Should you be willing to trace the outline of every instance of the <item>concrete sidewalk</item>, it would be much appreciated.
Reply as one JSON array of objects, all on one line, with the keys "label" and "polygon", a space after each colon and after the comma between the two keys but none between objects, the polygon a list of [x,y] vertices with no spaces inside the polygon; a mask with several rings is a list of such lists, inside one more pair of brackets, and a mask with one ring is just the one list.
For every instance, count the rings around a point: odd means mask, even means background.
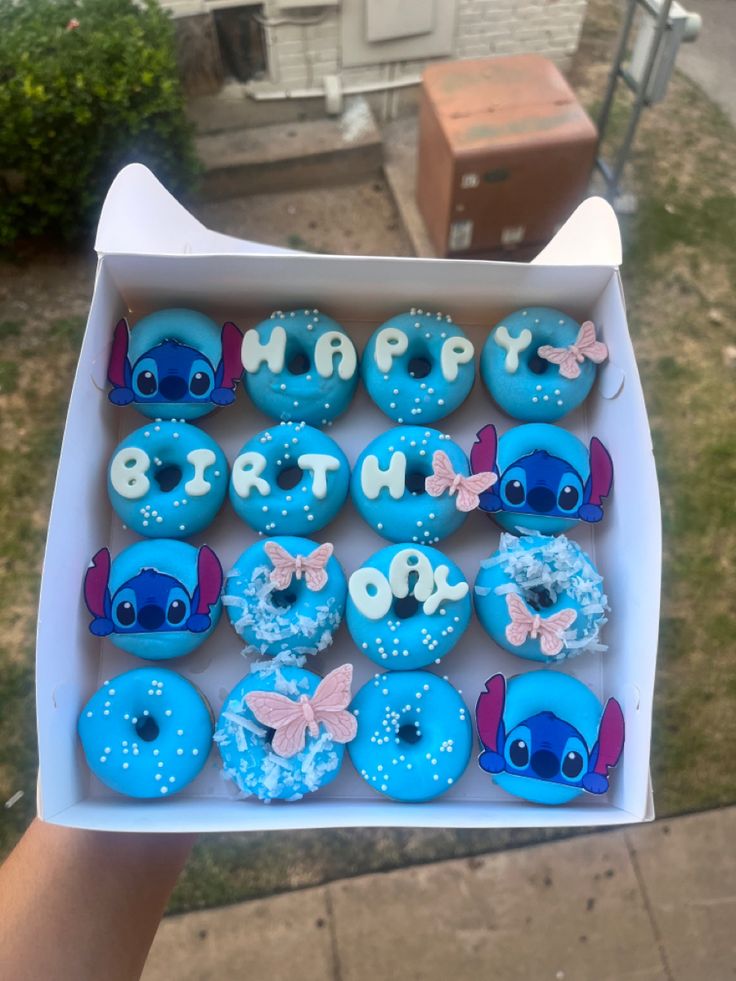
[{"label": "concrete sidewalk", "polygon": [[726,981],[736,976],[736,807],[480,857],[446,862],[334,882],[329,885],[219,909],[167,918],[159,930],[143,977],[145,981],[204,981],[225,977],[255,981],[407,981],[462,981],[493,977],[493,981],[627,981]]}]

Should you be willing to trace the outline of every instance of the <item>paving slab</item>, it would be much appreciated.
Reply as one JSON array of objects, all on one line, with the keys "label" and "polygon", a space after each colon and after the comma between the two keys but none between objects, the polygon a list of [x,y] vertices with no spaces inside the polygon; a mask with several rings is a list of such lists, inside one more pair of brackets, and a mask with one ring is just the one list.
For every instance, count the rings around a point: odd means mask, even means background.
[{"label": "paving slab", "polygon": [[333,951],[325,889],[313,889],[213,910],[167,918],[159,930],[142,976],[142,981],[207,981],[225,978],[245,978],[253,981],[328,981],[333,977]]},{"label": "paving slab", "polygon": [[622,832],[611,833],[473,859],[445,863],[333,883],[329,887],[341,981],[402,978],[429,981],[491,977],[499,981],[534,981],[545,978],[572,981],[666,980],[666,973]]},{"label": "paving slab", "polygon": [[736,977],[736,808],[729,808],[657,823],[625,832],[658,938],[672,977],[678,981],[700,980],[721,981]]},{"label": "paving slab", "polygon": [[736,73],[734,67],[736,60],[736,2],[732,0],[688,0],[682,5],[701,15],[703,22],[700,35],[694,43],[683,44],[678,55],[677,67],[701,86],[706,93],[730,118],[732,123],[736,126]]}]

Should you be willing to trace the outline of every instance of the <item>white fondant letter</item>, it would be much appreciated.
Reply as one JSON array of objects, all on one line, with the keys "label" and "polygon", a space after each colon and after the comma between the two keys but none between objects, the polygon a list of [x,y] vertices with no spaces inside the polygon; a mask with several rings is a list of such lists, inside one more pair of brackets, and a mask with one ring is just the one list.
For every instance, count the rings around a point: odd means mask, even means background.
[{"label": "white fondant letter", "polygon": [[392,603],[392,593],[388,582],[382,572],[370,567],[364,567],[357,570],[350,576],[348,585],[350,597],[360,612],[369,619],[376,620],[383,618],[388,612]]},{"label": "white fondant letter", "polygon": [[453,382],[457,379],[459,365],[472,361],[474,354],[474,347],[469,339],[462,337],[452,337],[445,340],[442,346],[440,362],[442,374],[446,381]]},{"label": "white fondant letter", "polygon": [[384,470],[379,469],[378,458],[374,455],[369,455],[364,459],[361,470],[361,488],[368,499],[373,500],[377,498],[382,488],[387,488],[391,497],[397,501],[403,496],[405,488],[406,464],[406,455],[400,451],[395,451],[392,455],[388,468]]},{"label": "white fondant letter", "polygon": [[138,447],[128,447],[120,450],[113,459],[110,466],[110,481],[116,492],[126,499],[135,500],[145,496],[150,486],[150,481],[146,474],[150,465],[150,458],[144,450]]},{"label": "white fondant letter", "polygon": [[260,453],[256,451],[248,451],[238,456],[234,462],[232,470],[232,484],[236,494],[242,498],[247,498],[254,487],[263,496],[270,495],[271,487],[267,480],[261,477],[267,463],[266,458]]},{"label": "white fondant letter", "polygon": [[[431,562],[425,554],[416,549],[408,548],[397,553],[392,559],[389,569],[389,581],[393,595],[398,598],[406,597],[411,592],[419,603],[429,599],[434,588],[434,576]],[[409,582],[412,574],[418,576],[413,588],[410,590]]]},{"label": "white fondant letter", "polygon": [[345,380],[352,378],[355,373],[357,365],[357,357],[354,345],[348,336],[342,332],[333,330],[326,332],[319,337],[316,343],[314,353],[314,364],[319,375],[324,378],[332,377],[334,369],[334,359],[337,354],[340,358],[337,370],[340,379]]},{"label": "white fondant letter", "polygon": [[284,367],[286,347],[286,332],[284,327],[276,324],[273,328],[267,343],[262,344],[257,329],[249,329],[244,335],[241,348],[241,357],[243,366],[246,372],[253,373],[257,371],[262,363],[266,363],[271,372],[280,373]]},{"label": "white fondant letter", "polygon": [[423,604],[423,610],[426,615],[434,614],[442,601],[447,600],[454,601],[462,599],[467,595],[469,588],[468,583],[464,581],[452,585],[447,582],[449,567],[445,565],[439,565],[434,571],[434,577],[436,589]]},{"label": "white fondant letter", "polygon": [[494,340],[496,344],[507,352],[504,363],[506,373],[514,374],[518,369],[520,353],[530,346],[532,339],[532,332],[527,328],[523,328],[517,337],[512,337],[509,333],[507,327],[502,324],[497,329],[494,335]]},{"label": "white fondant letter", "polygon": [[340,462],[336,457],[328,454],[318,454],[306,453],[299,456],[296,464],[303,470],[312,472],[312,492],[317,499],[325,499],[327,492],[327,472],[339,470]]},{"label": "white fondant letter", "polygon": [[216,455],[211,449],[203,448],[190,451],[187,455],[187,460],[194,468],[194,476],[185,484],[184,489],[188,495],[196,497],[205,495],[211,490],[212,484],[205,479],[205,470],[216,462]]},{"label": "white fondant letter", "polygon": [[385,327],[378,335],[375,342],[374,357],[377,366],[381,372],[388,373],[391,369],[394,358],[400,356],[406,352],[408,347],[408,339],[405,332],[395,327]]}]

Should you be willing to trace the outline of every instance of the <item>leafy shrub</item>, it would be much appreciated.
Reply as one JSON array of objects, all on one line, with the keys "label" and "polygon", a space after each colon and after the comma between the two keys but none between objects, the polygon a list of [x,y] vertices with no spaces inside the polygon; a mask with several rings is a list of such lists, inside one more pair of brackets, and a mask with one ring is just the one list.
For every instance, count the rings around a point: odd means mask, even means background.
[{"label": "leafy shrub", "polygon": [[0,245],[7,245],[22,236],[52,233],[72,240],[85,234],[95,220],[109,184],[120,167],[134,160],[147,164],[174,193],[189,187],[197,170],[191,128],[185,117],[175,58],[171,19],[153,0],[0,0]]}]

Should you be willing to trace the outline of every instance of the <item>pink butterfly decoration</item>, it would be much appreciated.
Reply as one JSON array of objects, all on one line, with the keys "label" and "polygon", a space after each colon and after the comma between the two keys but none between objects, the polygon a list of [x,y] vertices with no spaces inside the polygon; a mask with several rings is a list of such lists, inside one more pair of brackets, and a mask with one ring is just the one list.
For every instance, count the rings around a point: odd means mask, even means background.
[{"label": "pink butterfly decoration", "polygon": [[275,692],[255,691],[245,694],[245,701],[257,721],[276,731],[271,743],[275,754],[288,759],[304,749],[307,729],[312,737],[318,737],[320,724],[324,725],[331,738],[337,743],[346,743],[352,740],[357,732],[357,719],[346,710],[351,698],[351,688],[353,669],[352,664],[345,664],[333,670],[321,681],[312,697],[302,694],[296,701],[284,695]]},{"label": "pink butterfly decoration", "polygon": [[299,555],[293,556],[275,541],[269,541],[264,544],[264,548],[273,566],[273,570],[270,575],[270,580],[277,589],[287,589],[294,575],[299,580],[304,577],[308,589],[316,592],[320,590],[326,585],[328,578],[325,567],[333,552],[333,544],[327,543],[319,546],[306,556]]},{"label": "pink butterfly decoration", "polygon": [[497,481],[498,475],[492,472],[480,472],[467,477],[455,472],[448,456],[444,451],[438,450],[434,452],[432,460],[433,474],[427,477],[425,481],[425,488],[427,493],[434,497],[438,497],[446,492],[451,496],[457,494],[456,506],[459,511],[470,512],[479,506],[479,494],[488,489]]},{"label": "pink butterfly decoration", "polygon": [[602,363],[608,356],[608,350],[606,345],[596,339],[595,327],[592,321],[586,321],[581,326],[575,342],[566,348],[560,348],[549,345],[542,345],[537,352],[540,357],[553,363],[559,365],[559,371],[562,376],[569,379],[574,379],[580,376],[580,365],[586,358],[597,364]]},{"label": "pink butterfly decoration", "polygon": [[564,631],[568,629],[577,618],[577,612],[569,608],[545,618],[536,613],[532,613],[518,594],[511,593],[505,596],[510,619],[505,631],[508,641],[514,646],[522,646],[529,636],[533,640],[539,639],[542,653],[548,656],[556,656],[564,647]]}]

